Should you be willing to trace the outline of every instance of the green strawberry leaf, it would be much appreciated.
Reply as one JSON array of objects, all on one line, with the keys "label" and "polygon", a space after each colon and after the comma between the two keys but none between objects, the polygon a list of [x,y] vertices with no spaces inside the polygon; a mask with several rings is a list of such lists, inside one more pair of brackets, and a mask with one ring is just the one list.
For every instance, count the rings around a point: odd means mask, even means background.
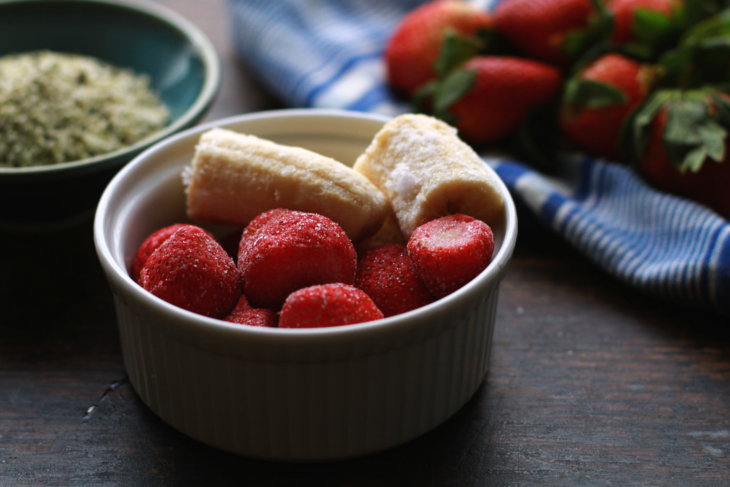
[{"label": "green strawberry leaf", "polygon": [[572,78],[565,84],[564,100],[571,108],[578,109],[585,108],[594,109],[598,109],[617,104],[623,103],[628,99],[622,91],[611,85],[590,79],[580,78]]},{"label": "green strawberry leaf", "polygon": [[658,62],[666,71],[666,80],[681,88],[698,88],[709,83],[722,83],[727,81],[730,76],[730,8],[714,16],[705,19],[688,28],[678,45],[664,53]]},{"label": "green strawberry leaf", "polygon": [[620,46],[621,47],[616,50],[627,56],[640,61],[646,62],[650,62],[654,61],[656,54],[656,49],[648,44],[640,42],[628,42]]},{"label": "green strawberry leaf", "polygon": [[429,108],[438,84],[438,81],[431,81],[416,90],[411,100],[411,103],[414,111],[418,113],[429,113]]},{"label": "green strawberry leaf", "polygon": [[691,0],[683,2],[682,8],[678,10],[678,19],[683,30],[686,30],[708,18],[716,15],[728,8],[729,4],[727,0]]},{"label": "green strawberry leaf", "polygon": [[715,119],[711,114],[704,94],[702,98],[686,97],[676,100],[669,105],[666,125],[663,138],[663,143],[669,159],[681,172],[690,171],[695,172],[699,170],[707,159],[719,162],[723,160],[725,155],[725,140],[727,132]]},{"label": "green strawberry leaf", "polygon": [[721,38],[730,34],[730,7],[709,17],[703,19],[687,29],[681,41],[682,44],[695,43],[714,38]]},{"label": "green strawberry leaf", "polygon": [[636,161],[641,161],[647,146],[649,129],[654,119],[665,104],[669,103],[672,99],[676,97],[676,92],[671,90],[663,90],[656,92],[647,99],[632,115],[624,128],[625,133],[621,137],[621,144],[624,153],[629,155],[630,158]]},{"label": "green strawberry leaf", "polygon": [[635,39],[641,44],[646,44],[655,50],[665,44],[674,36],[677,31],[677,26],[673,16],[667,16],[663,13],[647,9],[639,9],[634,12],[634,21],[632,25],[632,29]]},{"label": "green strawberry leaf", "polygon": [[471,37],[459,35],[450,30],[445,36],[435,64],[434,69],[439,78],[443,78],[455,68],[476,55],[483,47],[484,41],[478,36]]},{"label": "green strawberry leaf", "polygon": [[603,51],[609,46],[606,40],[610,38],[611,32],[613,28],[613,16],[601,0],[592,0],[591,2],[596,12],[590,18],[586,27],[570,30],[564,37],[561,44],[561,49],[569,58],[576,59],[583,57],[587,52],[595,50],[596,46],[600,46]]},{"label": "green strawberry leaf", "polygon": [[433,112],[435,116],[449,122],[450,116],[448,110],[450,106],[460,99],[471,90],[476,80],[477,72],[472,69],[456,69],[450,73],[439,83],[435,87],[433,98]]}]

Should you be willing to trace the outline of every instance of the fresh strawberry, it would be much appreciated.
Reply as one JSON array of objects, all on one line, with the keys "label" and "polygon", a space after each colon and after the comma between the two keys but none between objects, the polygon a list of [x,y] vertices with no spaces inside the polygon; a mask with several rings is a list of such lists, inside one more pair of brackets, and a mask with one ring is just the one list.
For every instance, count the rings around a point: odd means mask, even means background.
[{"label": "fresh strawberry", "polygon": [[138,248],[132,263],[132,270],[131,275],[134,280],[138,281],[141,270],[147,259],[152,253],[155,250],[177,230],[187,224],[176,223],[157,230],[147,237]]},{"label": "fresh strawberry", "polygon": [[620,135],[624,124],[631,114],[646,98],[653,84],[654,68],[619,54],[611,53],[599,57],[566,83],[560,114],[560,128],[567,138],[577,146],[595,155],[613,158],[618,158],[620,154]]},{"label": "fresh strawberry", "polygon": [[365,322],[384,318],[383,314],[368,295],[363,291],[351,285],[340,283],[330,283],[311,286],[297,290],[287,297],[280,314],[279,327],[284,328],[304,328],[337,326]]},{"label": "fresh strawberry", "polygon": [[485,269],[491,260],[494,247],[494,239],[492,230],[486,223],[464,214],[455,214],[433,220],[418,227],[412,234],[407,245],[407,249],[419,275],[432,295],[438,298],[445,296],[463,286]]},{"label": "fresh strawberry", "polygon": [[591,0],[502,0],[494,10],[494,28],[524,54],[533,58],[565,67],[573,60],[575,55],[570,48],[570,38],[588,28],[592,16],[596,14],[597,10]]},{"label": "fresh strawberry", "polygon": [[638,163],[638,170],[658,189],[693,199],[712,208],[730,220],[730,155],[728,135],[730,128],[730,96],[713,90],[684,91],[680,90],[664,90],[656,93],[634,118],[632,144]]},{"label": "fresh strawberry", "polygon": [[625,44],[631,42],[638,42],[653,45],[659,44],[671,34],[675,29],[674,17],[682,3],[678,0],[612,0],[607,3],[606,7],[612,18],[611,40],[617,44]]},{"label": "fresh strawberry", "polygon": [[559,91],[562,80],[561,72],[553,66],[532,60],[503,56],[478,56],[471,59],[453,71],[433,90],[433,115],[452,124],[458,129],[460,137],[471,144],[479,144],[499,141],[514,133],[532,111],[553,98]]},{"label": "fresh strawberry", "polygon": [[353,244],[339,225],[330,219],[318,214],[289,210],[273,209],[255,218],[243,232],[239,248],[237,265],[243,280],[244,292],[252,306],[278,310],[291,292],[310,285],[333,282],[354,283],[357,257]]},{"label": "fresh strawberry", "polygon": [[208,232],[194,225],[186,225],[178,229],[159,246],[147,259],[141,270],[139,281],[142,287],[169,303],[197,313],[218,318],[225,316],[235,305],[241,293],[240,279],[234,261]]},{"label": "fresh strawberry", "polygon": [[452,35],[465,38],[467,42],[478,44],[480,31],[491,29],[492,19],[488,13],[462,1],[437,0],[420,6],[404,17],[388,41],[385,52],[386,74],[390,85],[399,93],[409,98],[421,87],[438,76],[436,65],[447,37]]},{"label": "fresh strawberry", "polygon": [[366,252],[359,258],[355,286],[364,291],[370,296],[386,317],[406,312],[420,307],[430,303],[433,299],[418,275],[415,267],[408,255],[405,245],[395,244],[389,244],[372,249]]}]

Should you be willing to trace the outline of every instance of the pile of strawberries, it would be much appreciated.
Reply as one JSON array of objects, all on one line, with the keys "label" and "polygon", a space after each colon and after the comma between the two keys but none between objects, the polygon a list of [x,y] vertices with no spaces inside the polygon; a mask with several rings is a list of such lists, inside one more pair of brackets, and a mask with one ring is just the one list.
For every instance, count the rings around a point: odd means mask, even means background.
[{"label": "pile of strawberries", "polygon": [[278,208],[261,213],[240,232],[237,247],[227,252],[211,233],[196,225],[178,223],[159,229],[147,237],[139,247],[131,266],[131,275],[143,288],[166,301],[193,312],[245,325],[290,328],[333,326],[365,322],[399,314],[423,306],[460,288],[487,267],[492,257],[494,242],[492,229],[484,222],[462,214],[449,215],[426,223],[415,230],[406,244],[389,244],[357,252],[355,247],[340,226],[330,219],[318,214]]},{"label": "pile of strawberries", "polygon": [[544,166],[557,151],[578,150],[631,165],[657,188],[700,201],[730,219],[730,154],[728,143],[730,121],[730,7],[726,1],[674,0],[501,0],[493,11],[482,11],[464,2],[441,0],[422,5],[407,15],[393,33],[384,52],[388,80],[394,91],[413,101],[415,111],[427,112],[456,126],[461,137],[474,146],[503,145]]}]

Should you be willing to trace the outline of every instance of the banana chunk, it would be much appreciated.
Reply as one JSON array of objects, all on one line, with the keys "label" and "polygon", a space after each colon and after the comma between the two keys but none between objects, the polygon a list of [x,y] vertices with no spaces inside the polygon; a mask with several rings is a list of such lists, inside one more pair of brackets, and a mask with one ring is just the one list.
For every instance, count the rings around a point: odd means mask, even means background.
[{"label": "banana chunk", "polygon": [[397,117],[384,125],[363,154],[357,160],[353,168],[374,183],[389,199],[401,230],[406,238],[420,225],[435,218],[455,213],[464,213],[492,225],[503,216],[504,201],[497,189],[499,177],[479,157],[472,148],[458,138],[456,129],[433,117],[417,114],[405,114]]},{"label": "banana chunk", "polygon": [[279,207],[322,214],[337,222],[354,242],[378,231],[390,210],[389,203],[382,192],[365,177],[351,168],[333,159],[302,148],[283,145],[251,135],[216,128],[201,134],[192,163],[184,176],[186,183],[187,214],[192,219],[236,225],[245,225],[263,211]]}]

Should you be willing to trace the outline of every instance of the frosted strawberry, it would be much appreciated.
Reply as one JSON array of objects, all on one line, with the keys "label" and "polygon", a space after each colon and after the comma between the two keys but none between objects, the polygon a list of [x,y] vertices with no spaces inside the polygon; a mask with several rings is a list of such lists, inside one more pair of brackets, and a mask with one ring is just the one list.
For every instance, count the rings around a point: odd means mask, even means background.
[{"label": "frosted strawberry", "polygon": [[162,228],[154,232],[147,237],[138,248],[132,263],[132,270],[131,275],[134,280],[138,281],[141,269],[150,255],[168,238],[178,229],[185,226],[187,224],[177,223]]},{"label": "frosted strawberry", "polygon": [[310,285],[333,282],[354,283],[357,260],[354,246],[340,226],[329,218],[317,214],[290,210],[275,209],[266,212],[253,220],[243,232],[239,248],[237,265],[243,281],[244,292],[252,306],[278,310],[291,292]]},{"label": "frosted strawberry", "polygon": [[296,291],[287,297],[280,314],[279,328],[303,328],[336,326],[366,322],[383,318],[383,314],[368,295],[363,291],[351,285],[340,283],[331,283],[307,287]]},{"label": "frosted strawberry", "polygon": [[277,327],[278,316],[275,311],[263,308],[253,308],[249,303],[246,297],[242,294],[233,310],[228,315],[223,318],[224,321],[251,326],[268,327]]},{"label": "frosted strawberry", "polygon": [[208,232],[194,225],[185,225],[177,230],[160,245],[147,259],[140,273],[139,283],[144,288],[167,302],[196,313],[218,318],[225,316],[235,305],[241,294],[240,280],[234,261]]},{"label": "frosted strawberry", "polygon": [[355,283],[356,287],[366,292],[386,317],[406,312],[420,307],[430,303],[433,299],[418,275],[415,267],[408,255],[405,245],[395,244],[389,244],[372,249],[364,253],[359,260]]},{"label": "frosted strawberry", "polygon": [[492,229],[484,222],[463,214],[455,214],[436,219],[422,225],[413,232],[407,244],[407,249],[419,275],[432,295],[438,298],[445,296],[458,289],[478,275],[490,263],[494,247],[494,241]]},{"label": "frosted strawberry", "polygon": [[224,318],[225,321],[249,326],[266,327],[277,327],[278,316],[275,311],[263,308],[249,308],[249,309],[233,313]]}]

